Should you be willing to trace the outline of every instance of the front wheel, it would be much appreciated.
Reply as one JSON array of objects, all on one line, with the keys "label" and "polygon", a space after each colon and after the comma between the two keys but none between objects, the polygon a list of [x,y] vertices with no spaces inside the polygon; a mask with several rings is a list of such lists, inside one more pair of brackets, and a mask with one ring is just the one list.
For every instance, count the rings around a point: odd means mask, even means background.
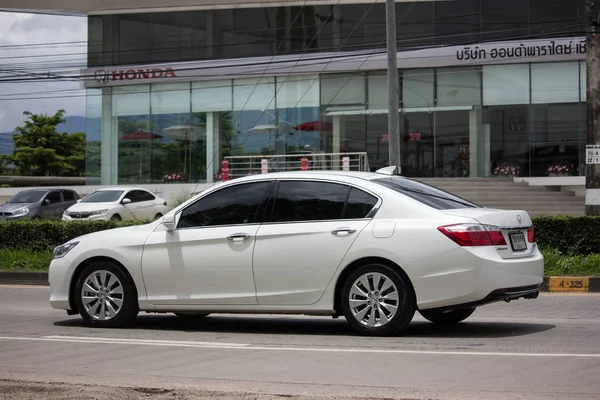
[{"label": "front wheel", "polygon": [[139,312],[135,287],[133,282],[120,268],[109,262],[97,262],[88,266],[83,270],[76,283],[75,292],[77,307],[81,316],[85,322],[93,326],[111,328],[122,327],[133,321]]},{"label": "front wheel", "polygon": [[410,284],[393,269],[384,265],[376,264],[361,266],[348,277],[342,289],[341,300],[342,311],[346,319],[353,329],[360,334],[372,336],[385,336],[400,332],[409,324],[413,317],[416,309],[414,297]]},{"label": "front wheel", "polygon": [[423,310],[419,312],[424,318],[433,323],[444,325],[450,325],[459,323],[463,321],[472,315],[477,308],[469,308],[467,309],[457,309],[453,310],[433,311]]}]

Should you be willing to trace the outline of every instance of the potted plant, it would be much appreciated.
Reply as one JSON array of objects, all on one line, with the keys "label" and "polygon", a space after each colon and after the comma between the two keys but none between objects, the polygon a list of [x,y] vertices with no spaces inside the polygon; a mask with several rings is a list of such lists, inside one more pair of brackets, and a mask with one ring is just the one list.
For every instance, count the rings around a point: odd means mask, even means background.
[{"label": "potted plant", "polygon": [[520,172],[520,168],[518,164],[510,162],[500,162],[493,170],[494,175],[498,177],[512,177],[519,176]]},{"label": "potted plant", "polygon": [[574,166],[572,163],[565,161],[554,161],[549,165],[547,170],[550,177],[563,176],[567,176],[571,175],[574,170]]}]

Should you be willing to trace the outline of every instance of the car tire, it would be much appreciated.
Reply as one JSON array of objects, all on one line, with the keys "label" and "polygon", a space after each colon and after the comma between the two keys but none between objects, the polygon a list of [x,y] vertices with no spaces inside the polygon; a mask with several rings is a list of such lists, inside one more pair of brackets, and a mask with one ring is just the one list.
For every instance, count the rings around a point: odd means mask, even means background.
[{"label": "car tire", "polygon": [[122,221],[122,219],[120,215],[118,214],[113,214],[115,215],[111,216],[110,220],[112,221],[119,222],[117,221]]},{"label": "car tire", "polygon": [[340,302],[343,313],[347,321],[358,334],[369,336],[386,336],[398,333],[405,329],[412,319],[416,309],[414,293],[410,284],[399,274],[393,269],[387,266],[379,264],[369,264],[358,268],[348,276],[342,288]]},{"label": "car tire", "polygon": [[175,315],[183,319],[192,320],[200,319],[210,315],[210,313],[190,312],[176,312]]},{"label": "car tire", "polygon": [[157,213],[154,218],[154,220],[157,220],[163,217],[164,216],[160,213]]},{"label": "car tire", "polygon": [[82,318],[89,325],[104,328],[112,328],[123,327],[133,322],[139,312],[136,289],[132,280],[121,268],[109,262],[96,262],[84,268],[77,281],[74,294],[77,307]]},{"label": "car tire", "polygon": [[426,310],[418,311],[424,318],[433,323],[443,325],[451,325],[459,323],[463,321],[472,315],[477,308],[469,308],[467,309],[444,310],[442,311],[432,310],[430,311]]}]

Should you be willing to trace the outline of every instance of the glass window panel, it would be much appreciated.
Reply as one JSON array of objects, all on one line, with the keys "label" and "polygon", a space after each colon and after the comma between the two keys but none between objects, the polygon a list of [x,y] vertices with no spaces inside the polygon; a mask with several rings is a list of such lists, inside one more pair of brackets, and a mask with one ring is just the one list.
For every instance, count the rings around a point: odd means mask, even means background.
[{"label": "glass window panel", "polygon": [[375,74],[369,74],[368,81],[368,108],[371,109],[387,110],[388,106],[388,94],[387,73],[377,73]]},{"label": "glass window panel", "polygon": [[190,113],[190,83],[176,83],[174,84],[153,84],[151,88],[151,98],[150,96],[152,114],[186,113]]},{"label": "glass window panel", "polygon": [[521,0],[481,0],[481,11],[482,39],[485,41],[493,40],[510,39],[527,36],[528,32],[529,19],[528,2]]},{"label": "glass window panel", "polygon": [[576,30],[578,15],[578,9],[577,0],[551,0],[529,0],[529,31],[530,35],[538,35],[542,34],[546,37],[550,37],[571,36]]},{"label": "glass window panel", "polygon": [[346,207],[346,212],[343,219],[358,219],[365,218],[373,208],[376,204],[378,200],[377,198],[361,190],[357,189],[353,187],[350,191],[347,202]]},{"label": "glass window panel", "polygon": [[580,101],[586,101],[587,97],[586,90],[587,92],[587,69],[586,62],[580,62],[579,69],[580,67]]},{"label": "glass window panel", "polygon": [[349,75],[345,74],[335,75],[325,75],[321,77],[321,103],[323,106],[340,105],[363,105],[365,102],[365,74],[357,74]]},{"label": "glass window panel", "polygon": [[150,85],[130,85],[132,86],[117,87],[113,88],[112,115],[114,116],[141,115],[150,115]]},{"label": "glass window panel", "polygon": [[537,104],[579,102],[579,90],[578,83],[579,79],[578,62],[571,62],[569,63],[546,63],[532,64],[531,69],[532,103]]},{"label": "glass window panel", "polygon": [[436,44],[459,44],[474,43],[480,40],[480,21],[481,17],[480,8],[480,2],[477,0],[454,0],[452,1],[439,1],[435,3],[435,34]]},{"label": "glass window panel", "polygon": [[437,106],[466,106],[479,105],[481,102],[481,79],[480,72],[473,68],[453,68],[449,69],[440,69],[437,73]]},{"label": "glass window panel", "polygon": [[251,78],[249,79],[235,79],[233,89],[233,108],[235,111],[248,110],[262,110],[275,107],[275,103],[274,99],[275,93],[275,82],[274,78],[261,78],[257,79]]},{"label": "glass window panel", "polygon": [[435,40],[434,7],[439,2],[429,1],[401,1],[396,3],[396,18],[399,25],[397,30],[398,48],[412,48],[433,45]]},{"label": "glass window panel", "polygon": [[318,76],[312,75],[302,75],[300,76],[286,76],[277,78],[277,108],[281,109],[286,108],[311,107],[319,107],[320,80]]},{"label": "glass window panel", "polygon": [[233,93],[232,80],[221,80],[217,81],[204,81],[192,82],[192,92],[191,96],[192,110],[193,112],[204,111],[228,111],[232,110]]},{"label": "glass window panel", "polygon": [[419,69],[417,70],[405,70],[403,73],[402,87],[403,95],[403,108],[429,107],[434,107],[434,74],[433,69]]},{"label": "glass window panel", "polygon": [[484,105],[499,105],[522,104],[529,104],[530,83],[529,74],[529,66],[526,63],[517,65],[483,66],[483,101]]}]

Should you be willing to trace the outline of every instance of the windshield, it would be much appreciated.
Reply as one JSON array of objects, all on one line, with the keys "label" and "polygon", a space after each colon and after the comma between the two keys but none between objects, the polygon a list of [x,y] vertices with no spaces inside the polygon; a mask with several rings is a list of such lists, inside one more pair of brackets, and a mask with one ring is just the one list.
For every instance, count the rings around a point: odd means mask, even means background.
[{"label": "windshield", "polygon": [[104,191],[98,191],[94,192],[82,200],[81,203],[95,203],[112,202],[116,202],[120,197],[123,193],[123,191],[102,190]]},{"label": "windshield", "polygon": [[40,201],[44,196],[48,192],[44,190],[37,190],[33,191],[28,191],[20,192],[10,199],[7,203],[15,204],[22,203],[20,204],[27,203],[36,203]]},{"label": "windshield", "polygon": [[468,208],[481,208],[481,206],[457,196],[429,185],[410,179],[399,177],[391,177],[372,180],[377,183],[392,189],[433,208],[441,210]]}]

